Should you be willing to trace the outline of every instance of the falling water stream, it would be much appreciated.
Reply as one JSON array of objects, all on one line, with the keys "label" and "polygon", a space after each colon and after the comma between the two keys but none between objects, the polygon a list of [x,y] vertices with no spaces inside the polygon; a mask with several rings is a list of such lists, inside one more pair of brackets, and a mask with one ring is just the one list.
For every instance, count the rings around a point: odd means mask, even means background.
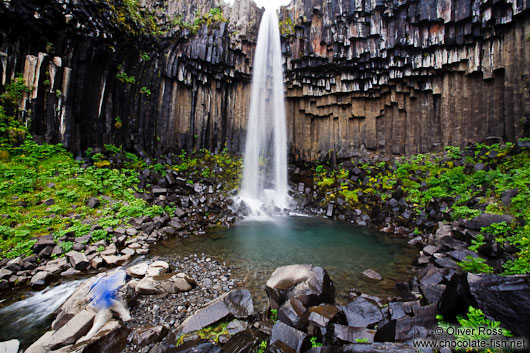
[{"label": "falling water stream", "polygon": [[250,209],[254,216],[263,215],[264,209],[277,207],[281,209],[288,207],[287,152],[287,138],[285,116],[282,58],[278,18],[275,11],[266,10],[261,21],[258,37],[253,69],[252,88],[243,172],[243,177],[240,197]]}]

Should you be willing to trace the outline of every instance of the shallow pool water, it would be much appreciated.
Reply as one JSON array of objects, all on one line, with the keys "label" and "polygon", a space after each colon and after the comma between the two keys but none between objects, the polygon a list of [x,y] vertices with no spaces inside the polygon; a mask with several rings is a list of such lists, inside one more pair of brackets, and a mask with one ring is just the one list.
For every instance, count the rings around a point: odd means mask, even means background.
[{"label": "shallow pool water", "polygon": [[[347,223],[309,217],[281,217],[267,221],[245,221],[229,229],[213,231],[205,236],[197,236],[182,240],[168,240],[154,247],[151,251],[151,255],[169,258],[186,256],[192,254],[206,254],[235,267],[235,274],[244,279],[244,286],[250,289],[257,300],[263,302],[265,295],[263,289],[266,281],[275,268],[283,265],[308,263],[324,267],[329,273],[336,286],[338,302],[344,301],[350,289],[355,288],[369,294],[384,296],[395,293],[393,289],[396,281],[408,279],[413,257],[417,254],[417,249],[408,245],[404,239],[396,239],[365,227],[353,226]],[[366,282],[360,278],[360,274],[369,267],[383,275],[384,280],[378,283]]]}]

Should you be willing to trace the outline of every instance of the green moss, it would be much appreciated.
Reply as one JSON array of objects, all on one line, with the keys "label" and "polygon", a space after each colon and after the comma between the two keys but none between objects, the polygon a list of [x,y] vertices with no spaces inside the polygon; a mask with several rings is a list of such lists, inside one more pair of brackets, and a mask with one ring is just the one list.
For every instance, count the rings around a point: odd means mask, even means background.
[{"label": "green moss", "polygon": [[288,15],[286,18],[279,21],[280,31],[280,32],[283,36],[287,36],[294,35],[295,31],[295,27],[290,17]]},{"label": "green moss", "polygon": [[219,337],[224,335],[228,335],[227,326],[229,323],[229,321],[222,321],[206,327],[198,331],[193,332],[179,337],[176,343],[176,347],[184,343],[184,339],[189,336],[194,335],[200,336],[199,338],[213,341],[218,343]]}]

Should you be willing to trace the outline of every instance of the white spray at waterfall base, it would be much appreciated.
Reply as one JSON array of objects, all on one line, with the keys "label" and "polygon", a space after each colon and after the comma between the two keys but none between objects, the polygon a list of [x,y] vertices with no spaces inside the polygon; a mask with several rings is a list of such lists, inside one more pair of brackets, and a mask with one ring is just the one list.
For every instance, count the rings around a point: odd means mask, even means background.
[{"label": "white spray at waterfall base", "polygon": [[287,138],[285,114],[282,57],[278,18],[275,11],[266,10],[261,21],[258,37],[253,69],[252,90],[244,160],[242,185],[239,197],[250,210],[251,216],[263,216],[271,213],[276,208],[282,210],[288,207],[289,200],[288,191],[287,162]]}]

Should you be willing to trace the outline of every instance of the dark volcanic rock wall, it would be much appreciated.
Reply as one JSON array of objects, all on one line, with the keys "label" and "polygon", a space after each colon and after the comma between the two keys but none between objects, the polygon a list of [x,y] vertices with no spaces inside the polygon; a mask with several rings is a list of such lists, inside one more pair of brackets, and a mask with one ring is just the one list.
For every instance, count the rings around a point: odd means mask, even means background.
[{"label": "dark volcanic rock wall", "polygon": [[[462,145],[472,141],[514,140],[517,136],[530,135],[530,2],[519,0],[294,0],[291,5],[281,9],[290,150],[296,158],[310,160],[327,158],[332,150],[341,158],[368,152],[402,154],[439,150],[445,145]],[[0,5],[0,77],[2,87],[20,72],[33,89],[20,104],[21,116],[31,121],[31,132],[37,138],[50,142],[62,142],[76,152],[107,143],[123,145],[128,149],[158,154],[202,147],[213,149],[226,147],[237,152],[243,147],[249,100],[251,69],[261,10],[248,0],[237,0],[231,7],[218,0],[181,1],[141,0],[142,12],[150,25],[142,24],[127,12],[124,0],[1,0]],[[215,7],[221,7],[226,20],[201,24],[196,32],[188,26]]]},{"label": "dark volcanic rock wall", "polygon": [[[17,73],[23,73],[25,80],[33,89],[20,104],[21,116],[31,120],[31,131],[35,137],[54,143],[61,142],[76,152],[108,143],[123,145],[130,150],[145,151],[158,154],[202,147],[213,149],[227,147],[238,152],[243,142],[240,138],[246,124],[252,61],[261,11],[248,0],[237,0],[231,8],[219,1],[202,0],[192,2],[173,0],[167,1],[145,0],[141,1],[144,17],[158,26],[142,26],[139,21],[126,20],[129,16],[122,0],[93,0],[75,1],[65,0],[31,1],[13,0],[0,2],[1,58],[1,85],[9,83]],[[215,7],[222,7],[224,20],[201,24],[196,32],[188,26]]]},{"label": "dark volcanic rock wall", "polygon": [[282,20],[286,41],[287,66],[286,79],[291,147],[294,154],[301,159],[323,159],[332,150],[340,157],[347,157],[367,151],[383,152],[389,154],[408,154],[438,150],[445,145],[464,145],[468,142],[505,140],[512,141],[517,137],[530,132],[530,2],[518,0],[298,0],[282,10]]}]

